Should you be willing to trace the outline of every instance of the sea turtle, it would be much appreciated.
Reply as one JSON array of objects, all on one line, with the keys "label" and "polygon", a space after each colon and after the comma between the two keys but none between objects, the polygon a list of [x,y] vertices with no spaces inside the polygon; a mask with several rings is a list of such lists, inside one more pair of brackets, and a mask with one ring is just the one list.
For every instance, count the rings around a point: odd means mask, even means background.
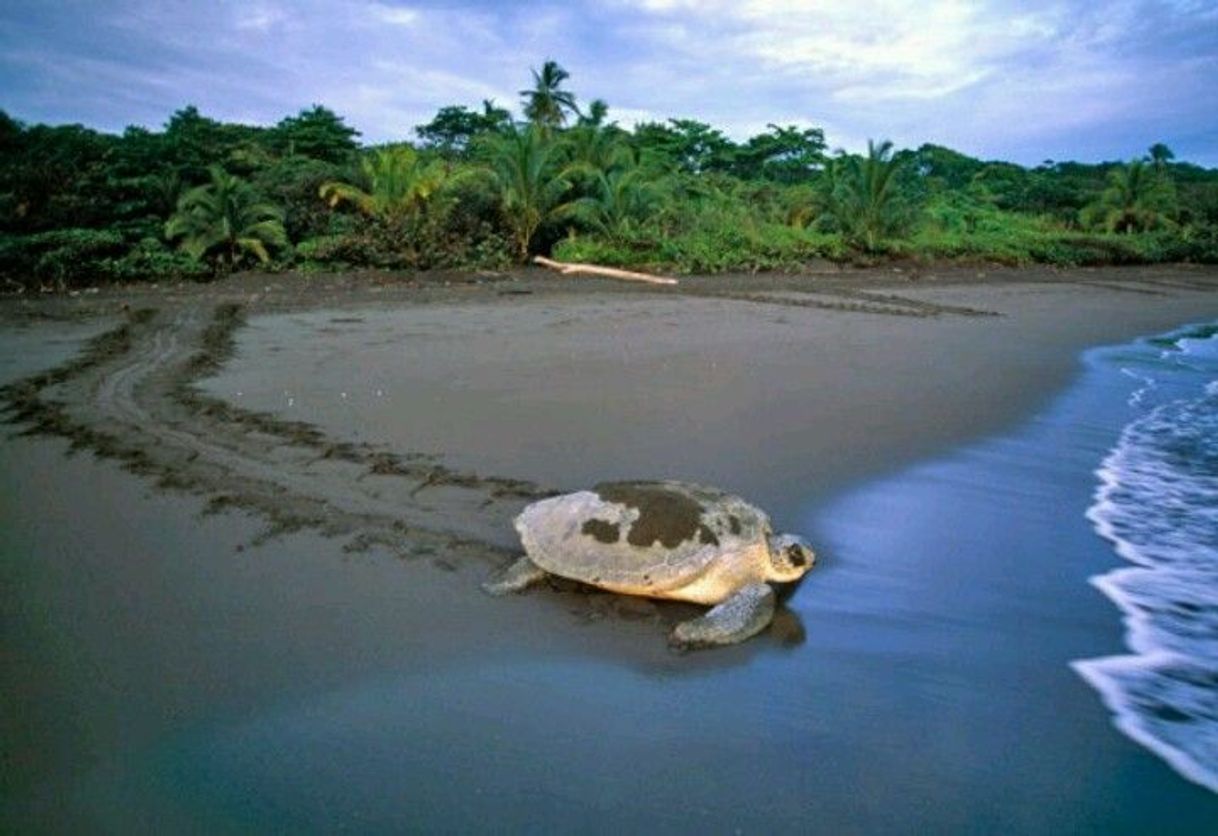
[{"label": "sea turtle", "polygon": [[529,505],[514,521],[526,554],[482,586],[487,592],[497,595],[518,591],[552,574],[619,593],[714,605],[705,615],[676,625],[670,640],[680,646],[724,645],[743,641],[767,628],[775,611],[775,594],[768,582],[791,582],[800,579],[813,565],[816,555],[804,540],[792,535],[774,535],[767,514],[742,499],[714,488],[676,481],[606,482],[587,490],[549,498]]}]

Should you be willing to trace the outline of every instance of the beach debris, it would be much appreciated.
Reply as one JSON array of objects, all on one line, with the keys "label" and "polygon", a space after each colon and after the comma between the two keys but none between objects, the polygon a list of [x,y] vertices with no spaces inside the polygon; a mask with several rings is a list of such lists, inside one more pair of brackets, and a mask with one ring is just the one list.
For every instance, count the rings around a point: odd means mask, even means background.
[{"label": "beach debris", "polygon": [[704,615],[675,625],[669,643],[681,648],[723,645],[741,642],[767,629],[775,615],[776,595],[770,583],[796,582],[815,564],[815,553],[798,535],[774,535],[768,515],[741,498],[711,487],[676,481],[606,482],[587,490],[544,499],[528,505],[514,521],[526,553],[482,585],[493,596],[519,591],[552,575],[620,594],[691,602],[713,606]]},{"label": "beach debris", "polygon": [[673,278],[583,263],[560,262],[541,256],[535,256],[533,260],[536,264],[555,270],[565,275],[590,275],[662,285],[678,285],[678,280]]}]

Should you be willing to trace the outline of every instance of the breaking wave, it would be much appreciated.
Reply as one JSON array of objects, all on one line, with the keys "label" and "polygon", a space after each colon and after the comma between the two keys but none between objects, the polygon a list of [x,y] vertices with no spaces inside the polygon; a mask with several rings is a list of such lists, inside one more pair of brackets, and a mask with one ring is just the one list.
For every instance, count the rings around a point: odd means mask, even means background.
[{"label": "breaking wave", "polygon": [[1091,579],[1123,612],[1129,654],[1078,661],[1073,666],[1102,696],[1122,732],[1157,754],[1187,778],[1218,793],[1218,323],[1192,327],[1138,343],[1120,354],[1121,372],[1139,382],[1129,402],[1137,417],[1127,426],[1097,472],[1100,484],[1088,516],[1097,531],[1130,565]]}]

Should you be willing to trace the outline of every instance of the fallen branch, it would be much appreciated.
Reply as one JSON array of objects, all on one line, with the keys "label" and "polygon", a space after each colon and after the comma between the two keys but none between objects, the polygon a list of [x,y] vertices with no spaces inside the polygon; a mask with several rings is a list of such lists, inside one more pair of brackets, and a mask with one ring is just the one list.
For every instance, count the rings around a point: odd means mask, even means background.
[{"label": "fallen branch", "polygon": [[541,256],[535,256],[533,260],[536,264],[558,271],[565,275],[592,275],[631,281],[639,281],[653,284],[666,285],[674,285],[678,283],[677,279],[624,270],[581,263],[567,263],[555,261]]}]

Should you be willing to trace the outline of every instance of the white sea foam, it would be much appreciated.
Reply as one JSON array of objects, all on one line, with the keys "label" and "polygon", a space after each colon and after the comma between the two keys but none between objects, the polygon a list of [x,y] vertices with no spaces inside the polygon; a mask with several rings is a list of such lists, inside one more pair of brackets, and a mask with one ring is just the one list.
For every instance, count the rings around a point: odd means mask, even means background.
[{"label": "white sea foam", "polygon": [[1142,385],[1129,403],[1143,411],[1126,429],[1097,472],[1100,484],[1087,517],[1122,558],[1134,564],[1091,579],[1123,612],[1130,654],[1075,662],[1073,667],[1099,691],[1122,731],[1160,756],[1184,776],[1218,793],[1218,378],[1218,331],[1212,325],[1145,342],[1145,359],[1135,376]]},{"label": "white sea foam", "polygon": [[1127,405],[1134,407],[1139,406],[1148,393],[1155,388],[1155,382],[1154,378],[1140,373],[1131,368],[1121,368],[1121,373],[1139,382],[1141,385],[1132,391],[1127,401]]}]

